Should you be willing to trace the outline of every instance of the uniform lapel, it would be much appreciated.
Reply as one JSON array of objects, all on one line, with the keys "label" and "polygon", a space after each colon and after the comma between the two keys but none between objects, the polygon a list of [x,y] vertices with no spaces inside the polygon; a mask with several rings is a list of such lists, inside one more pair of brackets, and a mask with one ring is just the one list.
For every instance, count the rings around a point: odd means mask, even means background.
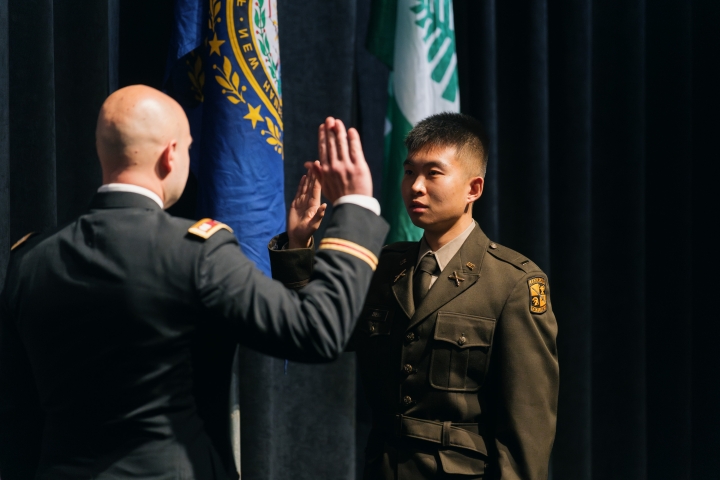
[{"label": "uniform lapel", "polygon": [[413,296],[412,297],[413,276],[419,248],[419,242],[416,242],[407,250],[403,256],[399,257],[398,266],[392,271],[394,276],[391,280],[393,293],[400,306],[409,319],[415,312]]},{"label": "uniform lapel", "polygon": [[[473,231],[459,250],[446,266],[418,308],[411,317],[408,329],[412,328],[451,300],[470,288],[479,278],[483,260],[489,243],[488,239],[479,227]],[[463,280],[456,281],[450,277],[457,277]]]}]

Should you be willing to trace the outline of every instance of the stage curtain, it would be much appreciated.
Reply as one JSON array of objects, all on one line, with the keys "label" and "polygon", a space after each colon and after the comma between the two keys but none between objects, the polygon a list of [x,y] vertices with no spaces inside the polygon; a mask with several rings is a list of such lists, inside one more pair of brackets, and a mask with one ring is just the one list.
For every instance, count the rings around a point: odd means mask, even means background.
[{"label": "stage curtain", "polygon": [[491,157],[486,189],[477,217],[491,238],[526,254],[548,272],[559,326],[560,396],[558,427],[551,468],[554,480],[715,478],[718,474],[719,418],[716,406],[720,398],[717,376],[720,366],[713,344],[718,332],[713,269],[717,215],[716,187],[718,152],[713,145],[718,129],[718,70],[720,4],[709,1],[666,0],[647,2],[640,0],[525,0],[518,2],[455,0],[462,110],[483,120],[491,136]]}]

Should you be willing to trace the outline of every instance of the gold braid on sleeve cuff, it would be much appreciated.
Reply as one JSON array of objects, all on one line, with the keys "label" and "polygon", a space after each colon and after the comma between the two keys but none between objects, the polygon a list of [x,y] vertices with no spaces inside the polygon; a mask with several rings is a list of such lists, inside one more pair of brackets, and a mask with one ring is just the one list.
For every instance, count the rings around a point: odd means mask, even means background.
[{"label": "gold braid on sleeve cuff", "polygon": [[336,238],[324,238],[320,243],[319,249],[324,249],[340,251],[356,257],[367,263],[373,271],[376,270],[378,263],[377,257],[369,250],[356,243],[344,239]]}]

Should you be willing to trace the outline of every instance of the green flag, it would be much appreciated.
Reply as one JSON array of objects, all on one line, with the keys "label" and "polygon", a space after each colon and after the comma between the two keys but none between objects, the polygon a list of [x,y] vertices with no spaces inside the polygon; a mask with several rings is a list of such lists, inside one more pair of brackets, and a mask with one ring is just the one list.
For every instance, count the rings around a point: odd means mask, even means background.
[{"label": "green flag", "polygon": [[382,211],[391,226],[387,241],[391,243],[396,241],[419,240],[423,231],[413,225],[405,209],[400,192],[400,185],[404,172],[403,163],[407,155],[403,140],[413,126],[423,119],[433,114],[450,111],[459,112],[459,94],[452,0],[374,0],[368,38],[368,49],[391,68],[385,135],[385,158],[383,178]]}]

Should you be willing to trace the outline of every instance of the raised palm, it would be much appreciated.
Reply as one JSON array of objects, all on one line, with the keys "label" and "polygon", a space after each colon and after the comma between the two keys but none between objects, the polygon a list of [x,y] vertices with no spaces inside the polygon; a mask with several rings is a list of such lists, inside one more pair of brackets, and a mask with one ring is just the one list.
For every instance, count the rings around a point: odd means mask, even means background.
[{"label": "raised palm", "polygon": [[310,246],[312,236],[318,229],[327,208],[327,204],[321,204],[321,186],[314,173],[312,168],[301,179],[295,196],[291,204],[288,215],[288,223],[287,228],[289,240],[288,248],[304,248]]}]

